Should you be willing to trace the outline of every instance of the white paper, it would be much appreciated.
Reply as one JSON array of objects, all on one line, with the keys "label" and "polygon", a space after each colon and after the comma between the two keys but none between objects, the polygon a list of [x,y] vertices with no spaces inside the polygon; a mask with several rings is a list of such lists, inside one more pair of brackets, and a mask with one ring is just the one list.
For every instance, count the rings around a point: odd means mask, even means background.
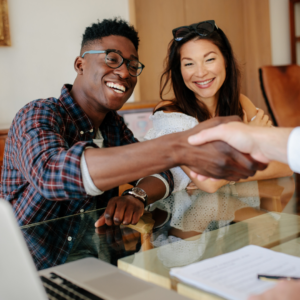
[{"label": "white paper", "polygon": [[252,294],[259,294],[276,285],[272,282],[262,281],[257,279],[258,274],[278,276],[283,276],[300,277],[300,258],[277,252],[257,246],[250,245],[233,252],[198,262],[185,267],[171,269],[170,275],[178,278],[183,282],[201,289],[221,296],[228,299],[235,300],[246,300]]}]

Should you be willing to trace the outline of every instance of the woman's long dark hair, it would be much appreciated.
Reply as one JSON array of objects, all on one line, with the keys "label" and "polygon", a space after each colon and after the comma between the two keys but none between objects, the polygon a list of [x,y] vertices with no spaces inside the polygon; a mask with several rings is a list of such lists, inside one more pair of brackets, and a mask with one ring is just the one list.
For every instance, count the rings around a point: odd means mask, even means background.
[{"label": "woman's long dark hair", "polygon": [[175,99],[158,108],[154,112],[161,110],[167,110],[178,111],[194,117],[200,122],[204,121],[212,117],[209,112],[205,104],[197,100],[196,96],[194,94],[185,84],[182,77],[180,66],[180,49],[183,44],[193,39],[205,39],[210,41],[218,47],[224,57],[226,68],[226,77],[224,82],[220,89],[219,98],[216,109],[216,116],[224,116],[237,115],[243,118],[243,111],[239,100],[240,94],[240,73],[238,65],[233,53],[232,48],[227,38],[221,29],[216,29],[212,34],[204,38],[200,36],[195,32],[192,32],[179,42],[174,40],[171,41],[169,45],[168,54],[165,60],[165,69],[160,80],[160,97],[164,102],[163,94],[169,83],[175,94]]}]

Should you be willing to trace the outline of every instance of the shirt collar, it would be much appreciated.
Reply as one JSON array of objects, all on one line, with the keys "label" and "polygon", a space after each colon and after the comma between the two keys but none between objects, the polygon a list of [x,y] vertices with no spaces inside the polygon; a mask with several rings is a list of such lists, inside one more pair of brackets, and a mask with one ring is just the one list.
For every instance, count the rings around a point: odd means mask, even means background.
[{"label": "shirt collar", "polygon": [[62,87],[61,94],[59,98],[59,99],[65,108],[68,113],[75,123],[77,128],[85,133],[88,132],[93,132],[94,130],[92,123],[87,115],[71,96],[70,94],[71,88],[72,90],[72,85],[68,84],[66,84]]}]

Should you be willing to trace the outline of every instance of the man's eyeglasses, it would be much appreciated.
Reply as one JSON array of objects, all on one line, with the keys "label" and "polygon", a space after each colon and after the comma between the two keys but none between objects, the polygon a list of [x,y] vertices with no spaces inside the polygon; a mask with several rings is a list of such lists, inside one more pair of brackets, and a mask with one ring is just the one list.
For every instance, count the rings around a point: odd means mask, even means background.
[{"label": "man's eyeglasses", "polygon": [[86,54],[95,54],[106,53],[105,62],[109,67],[115,69],[119,67],[125,62],[127,68],[130,75],[135,77],[140,75],[142,71],[145,66],[140,62],[137,60],[130,60],[123,58],[120,54],[113,50],[107,50],[99,51],[95,50],[91,50],[83,53],[81,57],[82,57],[83,59]]},{"label": "man's eyeglasses", "polygon": [[183,26],[173,29],[172,31],[175,41],[180,41],[191,32],[195,32],[204,37],[209,35],[216,29],[218,29],[217,25],[216,25],[214,20],[207,20],[209,21],[205,21],[193,24],[189,26]]}]

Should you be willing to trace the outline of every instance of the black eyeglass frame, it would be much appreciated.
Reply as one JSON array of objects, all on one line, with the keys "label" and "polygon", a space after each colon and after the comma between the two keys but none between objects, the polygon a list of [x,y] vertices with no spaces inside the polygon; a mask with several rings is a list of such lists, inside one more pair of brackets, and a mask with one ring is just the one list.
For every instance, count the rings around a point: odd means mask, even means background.
[{"label": "black eyeglass frame", "polygon": [[[111,68],[114,69],[116,69],[120,67],[123,63],[127,61],[125,64],[129,73],[132,77],[136,77],[140,75],[145,67],[142,63],[137,60],[129,60],[123,57],[121,54],[114,50],[90,50],[85,52],[84,52],[81,57],[84,58],[85,55],[88,54],[99,54],[104,53],[106,54],[105,61],[106,65]],[[107,55],[112,52],[118,54],[122,59],[121,63],[116,67],[114,67],[110,66],[107,62]],[[137,68],[142,70],[141,71],[138,75],[133,75],[130,73],[129,66],[131,61],[136,61],[142,66]]]},{"label": "black eyeglass frame", "polygon": [[[187,26],[181,26],[174,29],[172,31],[173,36],[175,41],[180,41],[185,37],[182,37],[176,38],[176,32],[180,29],[186,28],[187,29],[191,31],[189,32],[194,32],[204,37],[210,35],[216,29],[218,29],[218,27],[215,22],[214,20],[206,20],[208,21],[204,21]],[[213,30],[207,34],[204,34],[197,31],[199,30],[197,30],[200,24],[205,24],[203,23],[208,23],[212,25],[213,26]]]}]

